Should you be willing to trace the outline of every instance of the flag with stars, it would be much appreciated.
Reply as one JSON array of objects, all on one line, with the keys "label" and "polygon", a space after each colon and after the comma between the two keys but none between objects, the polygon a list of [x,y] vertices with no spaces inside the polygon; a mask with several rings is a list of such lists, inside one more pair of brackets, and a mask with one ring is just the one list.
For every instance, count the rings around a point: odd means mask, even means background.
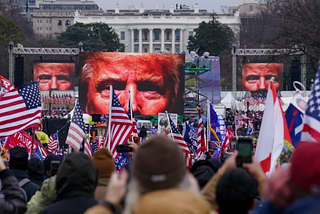
[{"label": "flag with stars", "polygon": [[170,132],[167,136],[172,138],[178,145],[181,150],[182,150],[185,155],[185,161],[186,167],[190,169],[192,165],[192,157],[189,149],[181,134],[175,125],[169,114],[167,114],[168,119],[170,124]]},{"label": "flag with stars", "polygon": [[84,122],[83,116],[79,102],[76,102],[75,108],[73,114],[66,141],[66,144],[70,145],[75,151],[79,152],[80,147],[82,144],[84,137],[86,133],[86,130]]},{"label": "flag with stars", "polygon": [[58,132],[57,132],[53,134],[52,134],[49,139],[48,150],[46,150],[50,153],[53,153],[57,148],[58,150],[58,142],[59,144],[58,137]]},{"label": "flag with stars", "polygon": [[320,142],[320,61],[317,74],[316,79],[314,83],[314,87],[308,101],[307,108],[304,116],[303,123],[303,129],[301,133],[301,141],[304,142]]},{"label": "flag with stars", "polygon": [[37,128],[39,126],[41,117],[41,99],[39,87],[37,81],[18,87],[6,93],[0,95],[0,137],[3,137],[11,135],[17,132],[28,128],[33,127]]},{"label": "flag with stars", "polygon": [[114,159],[117,159],[119,155],[120,154],[116,152],[116,145],[118,145],[125,144],[129,138],[133,131],[133,124],[129,117],[120,103],[120,102],[116,94],[112,92],[114,90],[110,90],[110,93],[112,93],[111,107],[109,115],[109,119],[111,120],[111,124],[108,131],[106,135],[106,143],[107,147],[110,151],[113,156]]}]

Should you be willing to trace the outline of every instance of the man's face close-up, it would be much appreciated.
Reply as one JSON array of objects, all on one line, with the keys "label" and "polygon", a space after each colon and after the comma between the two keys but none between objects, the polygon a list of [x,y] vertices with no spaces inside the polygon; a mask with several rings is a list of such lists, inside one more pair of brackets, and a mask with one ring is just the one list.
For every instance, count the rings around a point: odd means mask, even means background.
[{"label": "man's face close-up", "polygon": [[49,89],[58,90],[74,90],[74,84],[73,86],[74,79],[73,75],[74,69],[74,64],[68,63],[63,64],[63,63],[58,64],[50,63],[43,63],[43,65],[39,65],[35,67],[34,81],[35,80],[39,80],[39,86],[40,90],[51,90]]},{"label": "man's face close-up", "polygon": [[121,65],[121,61],[114,61],[106,63],[100,61],[94,72],[88,87],[88,93],[87,112],[91,114],[97,113],[98,114],[108,114],[109,108],[109,104],[110,86],[112,85],[114,90],[118,97],[122,105],[127,112],[128,109],[129,95],[129,91],[131,92],[132,100],[132,108],[133,112],[139,112],[144,115],[155,115],[166,110],[172,106],[169,106],[170,89],[174,87],[173,85],[168,85],[165,79],[165,74],[161,66],[152,66],[152,62],[139,62],[133,58],[130,64],[125,63]]},{"label": "man's face close-up", "polygon": [[279,75],[277,66],[279,66],[280,65],[264,64],[258,64],[256,65],[248,66],[244,66],[243,68],[242,81],[243,90],[252,91],[264,90],[268,90],[269,84],[269,82],[273,77],[274,81],[274,86],[277,91],[278,91],[281,84],[282,79]]}]

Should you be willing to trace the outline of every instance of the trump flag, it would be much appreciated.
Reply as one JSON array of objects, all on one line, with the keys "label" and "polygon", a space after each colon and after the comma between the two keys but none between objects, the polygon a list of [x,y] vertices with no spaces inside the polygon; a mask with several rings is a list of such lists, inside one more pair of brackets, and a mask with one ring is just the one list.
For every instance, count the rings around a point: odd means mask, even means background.
[{"label": "trump flag", "polygon": [[255,155],[266,175],[269,176],[276,169],[277,161],[284,147],[285,143],[291,143],[291,141],[287,125],[281,105],[279,98],[276,92],[272,82],[271,82],[268,90],[265,108],[264,116],[262,122],[256,151]]},{"label": "trump flag", "polygon": [[289,131],[293,146],[296,147],[300,142],[301,138],[301,134],[303,127],[303,119],[307,105],[307,104],[303,97],[298,93],[296,93],[292,99],[290,104],[287,110],[285,115]]}]

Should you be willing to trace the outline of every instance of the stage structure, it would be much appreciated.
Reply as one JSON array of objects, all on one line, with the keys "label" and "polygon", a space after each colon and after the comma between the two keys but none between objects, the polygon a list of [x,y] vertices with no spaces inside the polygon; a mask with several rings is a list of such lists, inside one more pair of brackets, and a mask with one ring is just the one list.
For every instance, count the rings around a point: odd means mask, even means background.
[{"label": "stage structure", "polygon": [[264,48],[258,49],[237,49],[236,46],[233,46],[232,51],[232,87],[234,94],[237,90],[236,78],[237,64],[237,56],[260,56],[265,55],[278,56],[282,55],[295,56],[297,55],[301,57],[301,81],[304,86],[306,86],[306,58],[305,49],[294,48],[292,49],[262,49]]},{"label": "stage structure", "polygon": [[14,47],[14,43],[11,41],[9,44],[9,50],[8,48],[9,58],[9,80],[14,86],[14,57],[13,59],[14,54],[18,54],[19,55],[24,54],[24,55],[28,54],[37,55],[77,55],[81,52],[83,51],[83,45],[80,41],[78,48],[41,48],[43,47],[35,48],[26,48],[22,46],[24,45],[18,44],[17,47]]}]

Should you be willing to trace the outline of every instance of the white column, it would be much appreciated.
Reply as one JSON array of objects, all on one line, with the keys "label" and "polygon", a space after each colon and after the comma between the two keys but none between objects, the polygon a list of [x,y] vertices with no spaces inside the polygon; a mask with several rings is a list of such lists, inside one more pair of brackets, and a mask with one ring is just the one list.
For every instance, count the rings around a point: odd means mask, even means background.
[{"label": "white column", "polygon": [[164,50],[164,30],[166,29],[162,28],[161,31],[161,52],[165,51]]},{"label": "white column", "polygon": [[142,53],[142,29],[141,28],[137,30],[139,30],[139,53]]},{"label": "white column", "polygon": [[149,38],[150,36],[149,41],[149,52],[152,53],[153,53],[153,29],[151,28],[149,28]]},{"label": "white column", "polygon": [[173,28],[172,31],[172,47],[171,50],[172,48],[172,53],[175,53],[175,28]]},{"label": "white column", "polygon": [[134,29],[130,29],[131,33],[131,38],[130,43],[131,41],[130,45],[131,43],[131,51],[133,54],[134,50]]},{"label": "white column", "polygon": [[183,29],[180,29],[180,44],[179,48],[180,50],[179,49],[180,53],[183,51]]}]

